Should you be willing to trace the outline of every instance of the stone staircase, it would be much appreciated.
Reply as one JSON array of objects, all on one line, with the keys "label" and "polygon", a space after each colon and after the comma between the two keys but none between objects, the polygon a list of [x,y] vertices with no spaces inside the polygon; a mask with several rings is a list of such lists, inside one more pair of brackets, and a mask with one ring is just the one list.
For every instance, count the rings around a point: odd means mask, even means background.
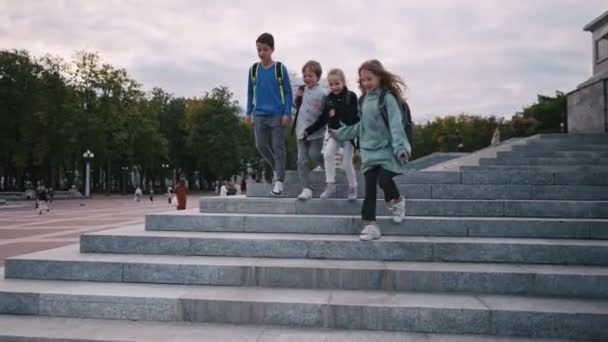
[{"label": "stone staircase", "polygon": [[[495,158],[480,158],[479,165],[463,167],[461,172],[415,171],[396,178],[399,186],[407,198],[407,220],[395,225],[386,215],[378,219],[385,235],[380,241],[358,242],[360,200],[352,202],[340,198],[302,202],[292,198],[299,190],[295,173],[289,173],[286,183],[287,198],[268,198],[268,184],[249,184],[248,197],[201,198],[199,210],[146,215],[145,227],[133,226],[82,235],[80,244],[8,259],[0,289],[0,325],[10,327],[10,336],[32,336],[32,327],[56,324],[68,327],[75,324],[98,327],[95,337],[107,339],[118,334],[104,334],[102,327],[117,326],[121,320],[143,321],[120,328],[126,333],[116,340],[154,340],[140,324],[162,321],[167,330],[181,331],[186,323],[197,327],[220,323],[225,336],[242,336],[235,340],[267,341],[258,333],[243,338],[242,329],[270,326],[269,333],[282,326],[283,339],[267,339],[292,341],[296,330],[305,341],[324,341],[338,333],[344,341],[388,340],[393,341],[519,341],[525,338],[608,340],[608,171],[574,171],[561,168],[600,167],[608,152],[608,136],[542,135],[514,149],[497,153]],[[339,173],[339,197],[345,197],[346,179]],[[323,174],[314,174],[317,191],[322,187]],[[382,202],[378,202],[379,215],[388,214]],[[92,338],[89,331],[69,338]],[[190,340],[203,340],[200,334]]]}]

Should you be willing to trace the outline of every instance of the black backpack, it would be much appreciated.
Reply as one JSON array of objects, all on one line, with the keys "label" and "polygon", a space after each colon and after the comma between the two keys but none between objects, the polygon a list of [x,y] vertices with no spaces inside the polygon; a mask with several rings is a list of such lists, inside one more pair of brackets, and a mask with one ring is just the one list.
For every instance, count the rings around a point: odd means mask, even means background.
[{"label": "black backpack", "polygon": [[[397,101],[399,105],[401,111],[402,117],[402,123],[403,127],[408,139],[409,143],[411,144],[413,140],[412,131],[413,126],[411,116],[411,112],[409,106],[405,100],[401,99],[393,94]],[[390,129],[388,119],[388,112],[385,100],[386,96],[389,91],[388,89],[382,89],[379,96],[378,103],[378,109],[384,122],[386,126]],[[359,111],[361,111],[363,102],[365,95],[359,99]]]}]

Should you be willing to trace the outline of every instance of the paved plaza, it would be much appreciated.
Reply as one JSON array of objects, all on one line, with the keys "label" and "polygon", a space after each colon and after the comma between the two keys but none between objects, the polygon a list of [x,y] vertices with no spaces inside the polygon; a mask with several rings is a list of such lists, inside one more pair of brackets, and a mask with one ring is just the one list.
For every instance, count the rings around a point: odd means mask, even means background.
[{"label": "paved plaza", "polygon": [[[0,268],[4,263],[5,258],[77,243],[81,234],[89,232],[101,231],[121,227],[126,225],[143,224],[145,213],[161,212],[175,210],[175,206],[168,204],[166,196],[156,195],[153,203],[146,197],[139,203],[134,201],[132,196],[112,195],[114,196],[96,195],[92,198],[84,200],[58,200],[50,204],[51,212],[40,215],[34,208],[34,202],[10,202],[5,206],[0,206]],[[190,195],[186,204],[188,208],[197,208],[199,195]]]}]

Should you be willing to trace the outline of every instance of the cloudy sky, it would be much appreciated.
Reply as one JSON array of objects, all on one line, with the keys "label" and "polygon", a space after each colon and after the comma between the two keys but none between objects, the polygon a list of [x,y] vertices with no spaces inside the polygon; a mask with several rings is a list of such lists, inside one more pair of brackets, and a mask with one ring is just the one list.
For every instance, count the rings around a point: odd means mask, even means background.
[{"label": "cloudy sky", "polygon": [[275,59],[283,61],[292,72],[297,72],[308,59],[317,59],[325,68],[342,67],[347,74],[347,83],[355,85],[357,68],[365,59],[378,58],[391,70],[402,76],[408,85],[408,96],[416,121],[437,116],[464,112],[473,114],[509,116],[535,100],[537,94],[553,94],[555,90],[569,91],[591,75],[591,36],[581,28],[608,9],[606,0],[413,0],[361,1],[357,0],[259,1],[160,1],[0,0],[0,49],[26,49],[36,56],[48,53],[70,58],[76,50],[84,49],[98,52],[104,61],[125,69],[147,89],[158,86],[178,96],[197,96],[219,85],[229,86],[243,106],[246,99],[247,68],[256,60],[255,40],[260,33],[267,31],[274,35],[276,43]]}]

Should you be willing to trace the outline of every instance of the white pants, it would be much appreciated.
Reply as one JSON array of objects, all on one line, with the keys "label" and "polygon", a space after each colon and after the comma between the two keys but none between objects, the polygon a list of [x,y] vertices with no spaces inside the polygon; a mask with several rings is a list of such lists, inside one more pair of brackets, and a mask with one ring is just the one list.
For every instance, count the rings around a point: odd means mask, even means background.
[{"label": "white pants", "polygon": [[353,162],[354,147],[350,141],[343,143],[338,143],[334,138],[329,138],[324,151],[324,155],[326,178],[326,183],[335,183],[336,171],[336,154],[339,148],[342,147],[344,152],[341,166],[345,171],[348,182],[350,187],[357,187],[357,182]]}]

